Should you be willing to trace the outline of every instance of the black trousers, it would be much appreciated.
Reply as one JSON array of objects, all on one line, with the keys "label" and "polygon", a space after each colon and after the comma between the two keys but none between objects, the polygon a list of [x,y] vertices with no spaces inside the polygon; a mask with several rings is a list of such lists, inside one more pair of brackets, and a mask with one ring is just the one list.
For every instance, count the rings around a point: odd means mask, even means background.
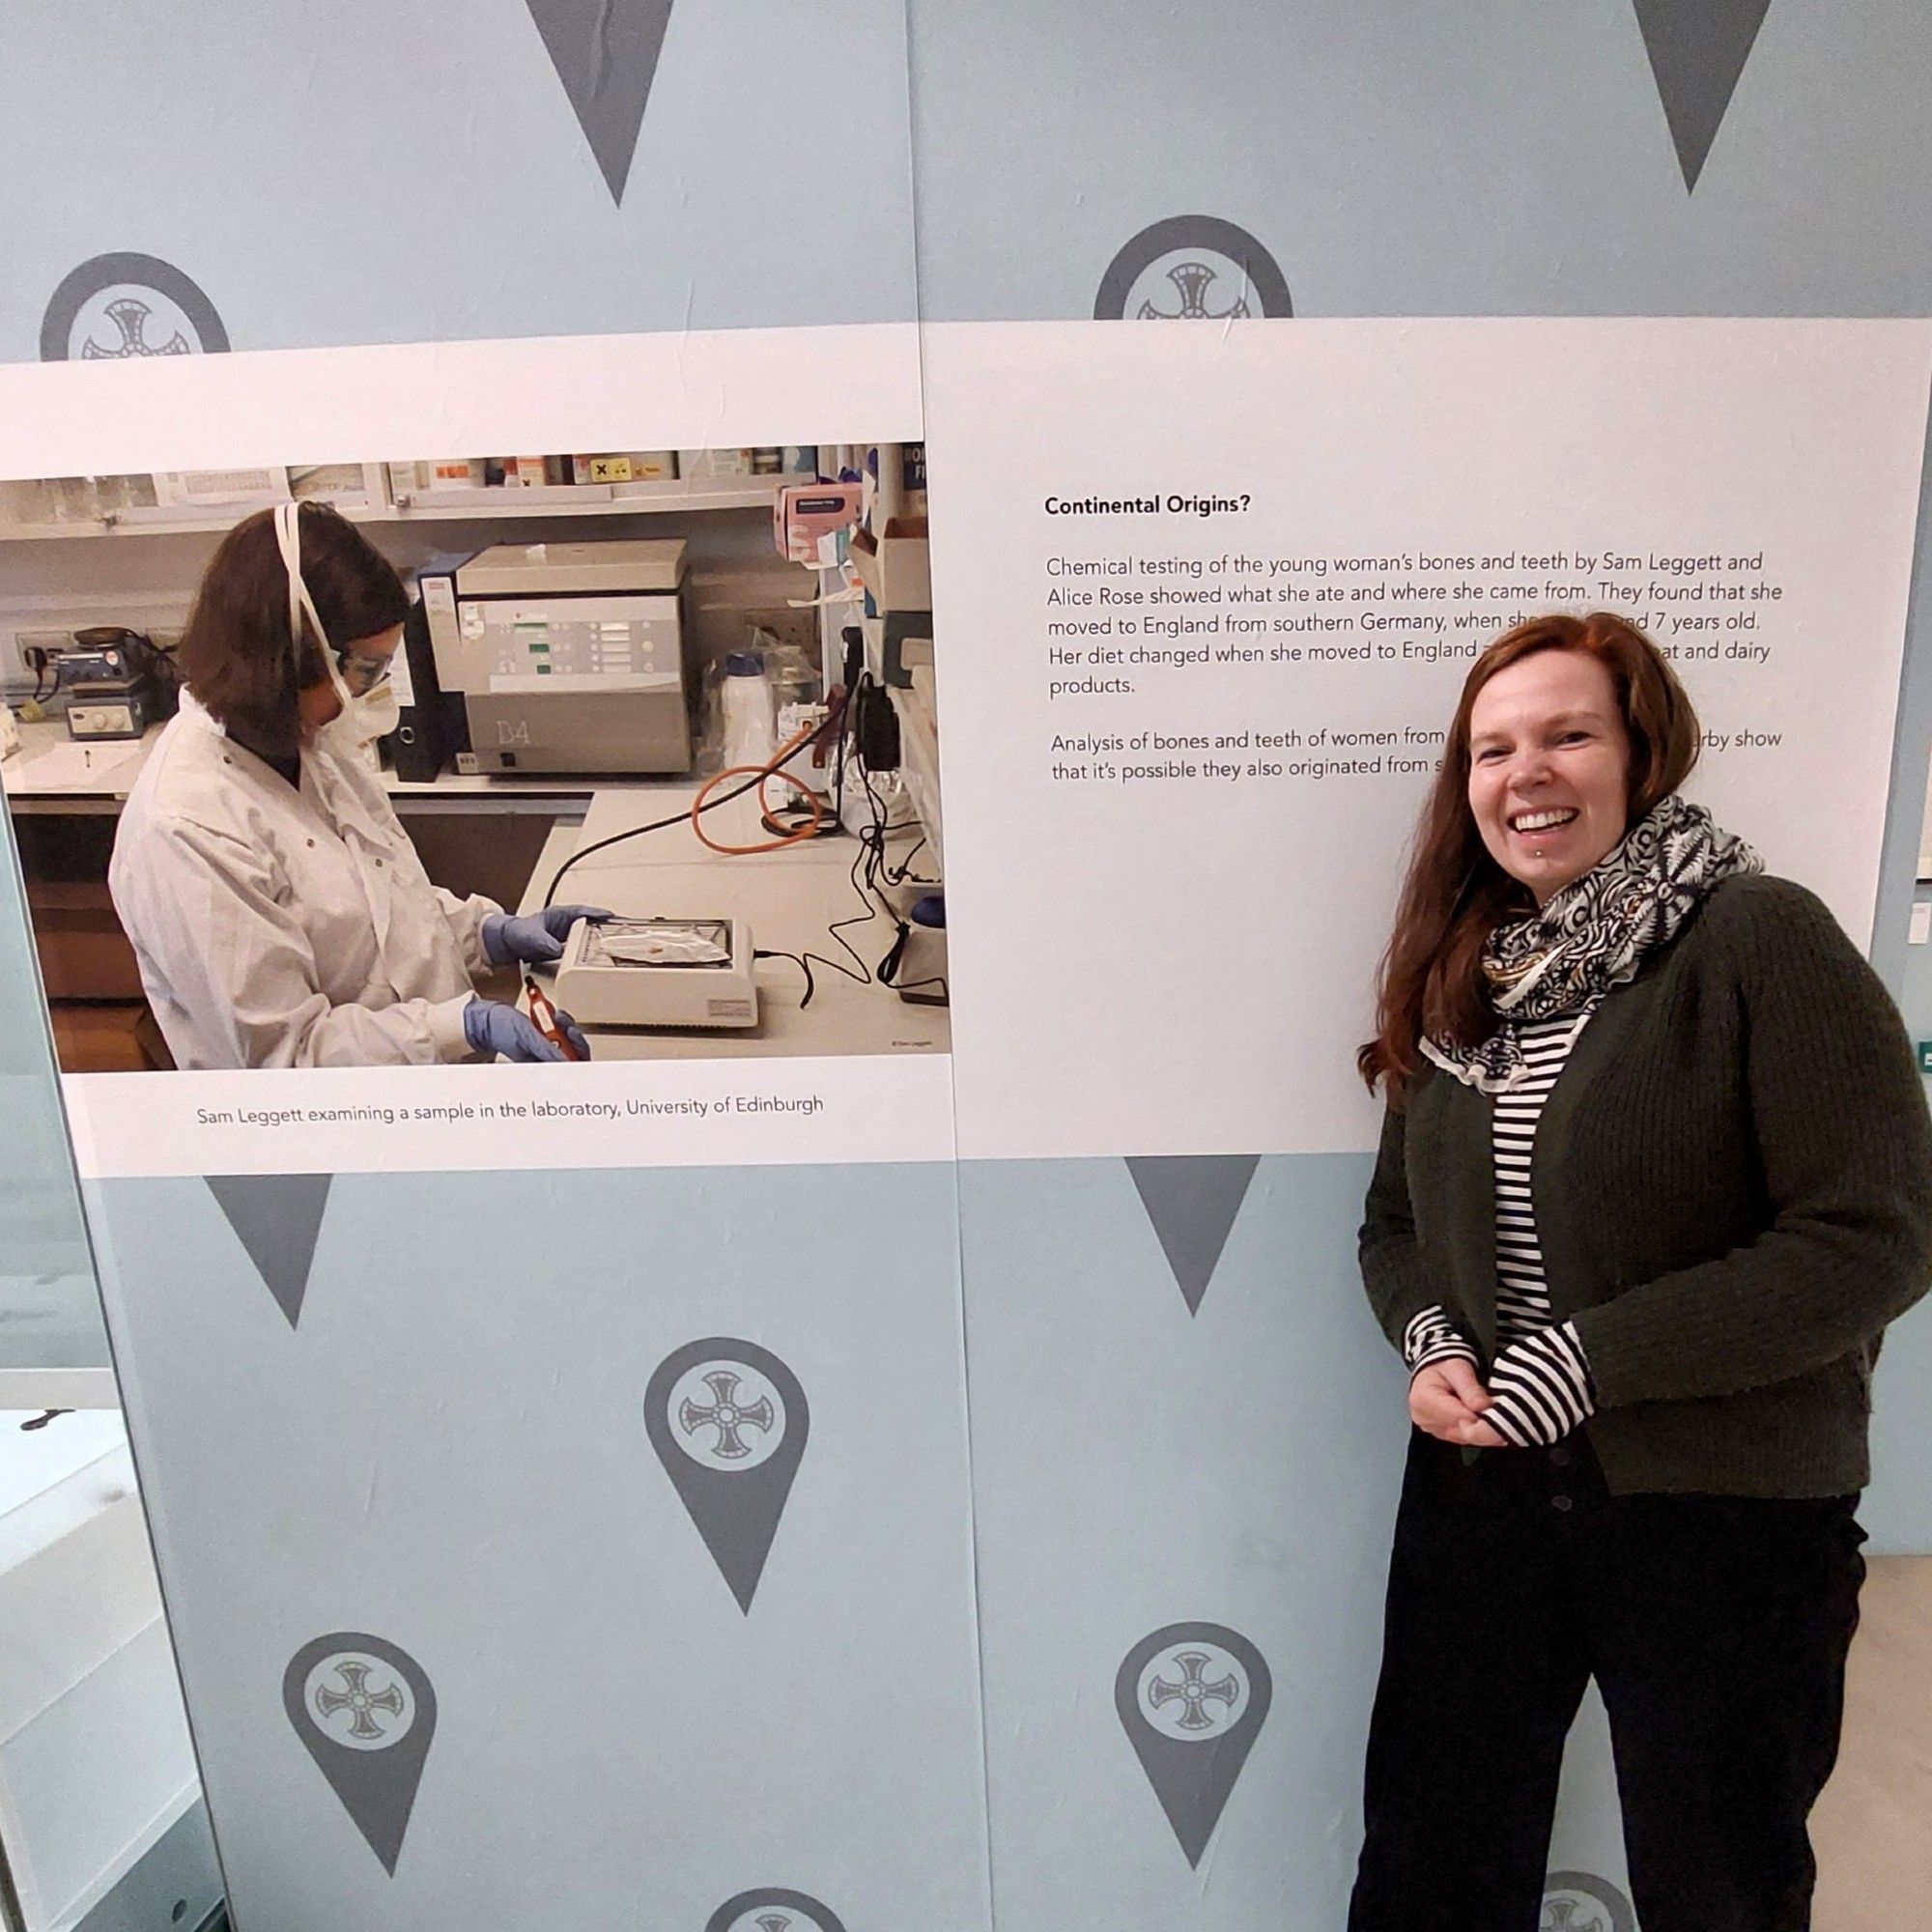
[{"label": "black trousers", "polygon": [[1634,1905],[1644,1932],[1806,1932],[1815,1870],[1805,1820],[1837,1754],[1845,1662],[1864,1572],[1854,1497],[1795,1500],[1654,1494],[1612,1497],[1581,1432],[1552,1451],[1487,1451],[1475,1459],[1417,1432],[1412,1440],[1396,1528],[1387,1597],[1384,1652],[1366,1757],[1364,1844],[1349,1921],[1350,1932],[1537,1932],[1564,1739],[1592,1675],[1608,1711]]}]

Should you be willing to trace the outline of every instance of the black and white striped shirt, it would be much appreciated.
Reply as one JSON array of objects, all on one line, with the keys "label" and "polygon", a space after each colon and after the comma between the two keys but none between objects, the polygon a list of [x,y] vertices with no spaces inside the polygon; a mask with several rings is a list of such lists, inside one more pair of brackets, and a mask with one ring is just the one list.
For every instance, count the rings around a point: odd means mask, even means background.
[{"label": "black and white striped shirt", "polygon": [[[1492,1097],[1492,1152],[1495,1197],[1496,1305],[1499,1350],[1487,1383],[1493,1404],[1484,1416],[1509,1442],[1524,1447],[1552,1444],[1586,1420],[1595,1409],[1588,1367],[1573,1323],[1553,1323],[1532,1197],[1530,1161],[1543,1110],[1578,1035],[1594,1009],[1594,1002],[1580,1011],[1528,1024],[1520,1033],[1525,1066],[1516,1085]],[[1411,1372],[1451,1355],[1477,1361],[1476,1350],[1438,1305],[1415,1316],[1405,1332],[1404,1351]]]},{"label": "black and white striped shirt", "polygon": [[1552,1316],[1531,1195],[1531,1158],[1537,1127],[1549,1095],[1591,1009],[1527,1025],[1519,1033],[1525,1065],[1516,1086],[1492,1096],[1492,1150],[1495,1198],[1496,1310],[1499,1340],[1506,1342],[1549,1324]]}]

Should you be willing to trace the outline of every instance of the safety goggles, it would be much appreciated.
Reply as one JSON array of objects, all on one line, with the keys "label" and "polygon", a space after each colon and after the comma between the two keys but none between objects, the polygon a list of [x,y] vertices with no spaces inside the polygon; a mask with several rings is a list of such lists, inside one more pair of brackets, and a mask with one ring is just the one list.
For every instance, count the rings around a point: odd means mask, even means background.
[{"label": "safety goggles", "polygon": [[345,684],[354,695],[362,696],[375,691],[389,679],[392,669],[392,660],[386,656],[374,657],[358,655],[351,652],[338,652],[337,665]]}]

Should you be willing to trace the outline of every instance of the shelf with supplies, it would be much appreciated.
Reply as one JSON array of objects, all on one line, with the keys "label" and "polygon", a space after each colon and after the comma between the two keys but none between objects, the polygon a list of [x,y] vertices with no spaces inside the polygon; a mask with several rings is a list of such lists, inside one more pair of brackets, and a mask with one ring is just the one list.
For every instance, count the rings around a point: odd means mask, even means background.
[{"label": "shelf with supplies", "polygon": [[[780,489],[813,480],[800,474],[777,474],[714,480],[668,480],[613,485],[509,486],[414,493],[399,503],[338,505],[345,517],[356,523],[402,524],[513,519],[599,518],[771,508]],[[0,542],[224,532],[264,503],[240,501],[223,507],[167,506],[121,510],[104,517],[47,523],[0,523]]]}]

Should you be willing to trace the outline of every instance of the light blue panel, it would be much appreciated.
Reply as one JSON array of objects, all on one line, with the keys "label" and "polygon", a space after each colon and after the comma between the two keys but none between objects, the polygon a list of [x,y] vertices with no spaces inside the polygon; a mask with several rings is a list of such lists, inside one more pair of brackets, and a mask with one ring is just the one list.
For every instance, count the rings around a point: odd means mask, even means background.
[{"label": "light blue panel", "polygon": [[[582,1928],[695,1927],[741,1891],[783,1886],[823,1901],[848,1927],[987,1925],[953,1177],[949,1166],[338,1178],[331,1192],[298,1328],[292,1327],[200,1180],[116,1181],[89,1189],[127,1406],[215,1829],[240,1921],[255,1932],[542,1924],[561,1910]],[[810,1400],[810,1435],[749,1614],[733,1599],[647,1437],[642,1406],[653,1370],[680,1345],[718,1335],[781,1356]],[[403,1648],[433,1685],[437,1724],[393,1878],[386,1875],[284,1714],[283,1671],[303,1645],[334,1633],[364,1633]]]},{"label": "light blue panel", "polygon": [[[1586,1690],[1569,1739],[1548,1856],[1550,1873],[1581,1875],[1628,1908],[1629,1878],[1607,1714],[1594,1683]],[[1545,1908],[1552,1932],[1570,1932],[1552,1907],[1567,1888],[1560,1888]],[[1591,1921],[1579,1910],[1572,1918],[1580,1927],[1589,1927]],[[1604,1932],[1618,1932],[1612,1920]]]},{"label": "light blue panel", "polygon": [[[1359,1842],[1359,1760],[1379,1653],[1380,1602],[1406,1428],[1402,1371],[1348,1279],[1366,1163],[1336,1157],[1262,1162],[1196,1317],[1189,1311],[1122,1160],[966,1163],[960,1189],[996,1918],[1008,1927],[1158,1924],[1167,1932],[1234,1932],[1339,1925]],[[1198,1870],[1191,1869],[1115,1711],[1115,1671],[1149,1633],[1181,1622],[1213,1622],[1242,1634],[1262,1652],[1273,1679],[1273,1703]]]},{"label": "light blue panel", "polygon": [[671,16],[622,204],[615,204],[524,0],[178,0],[133,8],[104,0],[0,13],[0,67],[9,112],[0,119],[0,221],[10,240],[0,282],[0,359],[37,358],[43,314],[56,288],[78,263],[112,250],[162,258],[199,284],[238,350],[451,338],[911,320],[916,312],[903,14],[899,0],[678,0]]},{"label": "light blue panel", "polygon": [[0,1164],[0,1370],[100,1368],[107,1365],[108,1354],[65,1127],[37,965],[28,930],[11,822],[0,810],[0,1108],[7,1156]]},{"label": "light blue panel", "polygon": [[[967,1163],[960,1187],[994,1891],[998,1923],[1087,1929],[1156,1921],[1170,1932],[1330,1927],[1342,1921],[1359,1842],[1359,1773],[1379,1647],[1388,1544],[1406,1427],[1402,1369],[1366,1311],[1352,1252],[1368,1164],[1364,1159],[1264,1159],[1193,1319],[1122,1161]],[[1132,1645],[1153,1630],[1187,1622],[1228,1626],[1258,1646],[1273,1677],[1273,1704],[1197,1869],[1190,1867],[1115,1713],[1113,1673]],[[1628,1889],[1607,1722],[1593,1690],[1572,1732],[1549,1864],[1620,1894]],[[1922,1450],[1922,1416],[1882,1390],[1879,1446],[1886,1474],[1864,1513],[1880,1548],[1923,1532],[1907,1460]],[[1885,1418],[1896,1410],[1905,1444],[1888,1438]]]},{"label": "light blue panel", "polygon": [[1123,4],[1044,10],[1014,0],[965,7],[912,0],[922,298],[933,321],[1088,316],[1105,269],[1127,239],[1161,217],[1202,213],[1240,223],[1274,254],[1300,314],[1914,314],[1932,308],[1932,261],[1922,244],[1932,194],[1932,135],[1921,106],[1932,87],[1932,37],[1920,0],[1776,0],[1693,194],[1688,191],[1630,0],[1552,7],[1540,0],[1380,0],[1343,8],[1319,0],[1176,7]]},{"label": "light blue panel", "polygon": [[1927,1390],[1932,1387],[1932,1301],[1922,1301],[1889,1329],[1874,1380],[1872,1429],[1873,1478],[1861,1506],[1860,1519],[1871,1536],[1871,1554],[1924,1554],[1932,1550],[1932,1427],[1928,1427]]}]

